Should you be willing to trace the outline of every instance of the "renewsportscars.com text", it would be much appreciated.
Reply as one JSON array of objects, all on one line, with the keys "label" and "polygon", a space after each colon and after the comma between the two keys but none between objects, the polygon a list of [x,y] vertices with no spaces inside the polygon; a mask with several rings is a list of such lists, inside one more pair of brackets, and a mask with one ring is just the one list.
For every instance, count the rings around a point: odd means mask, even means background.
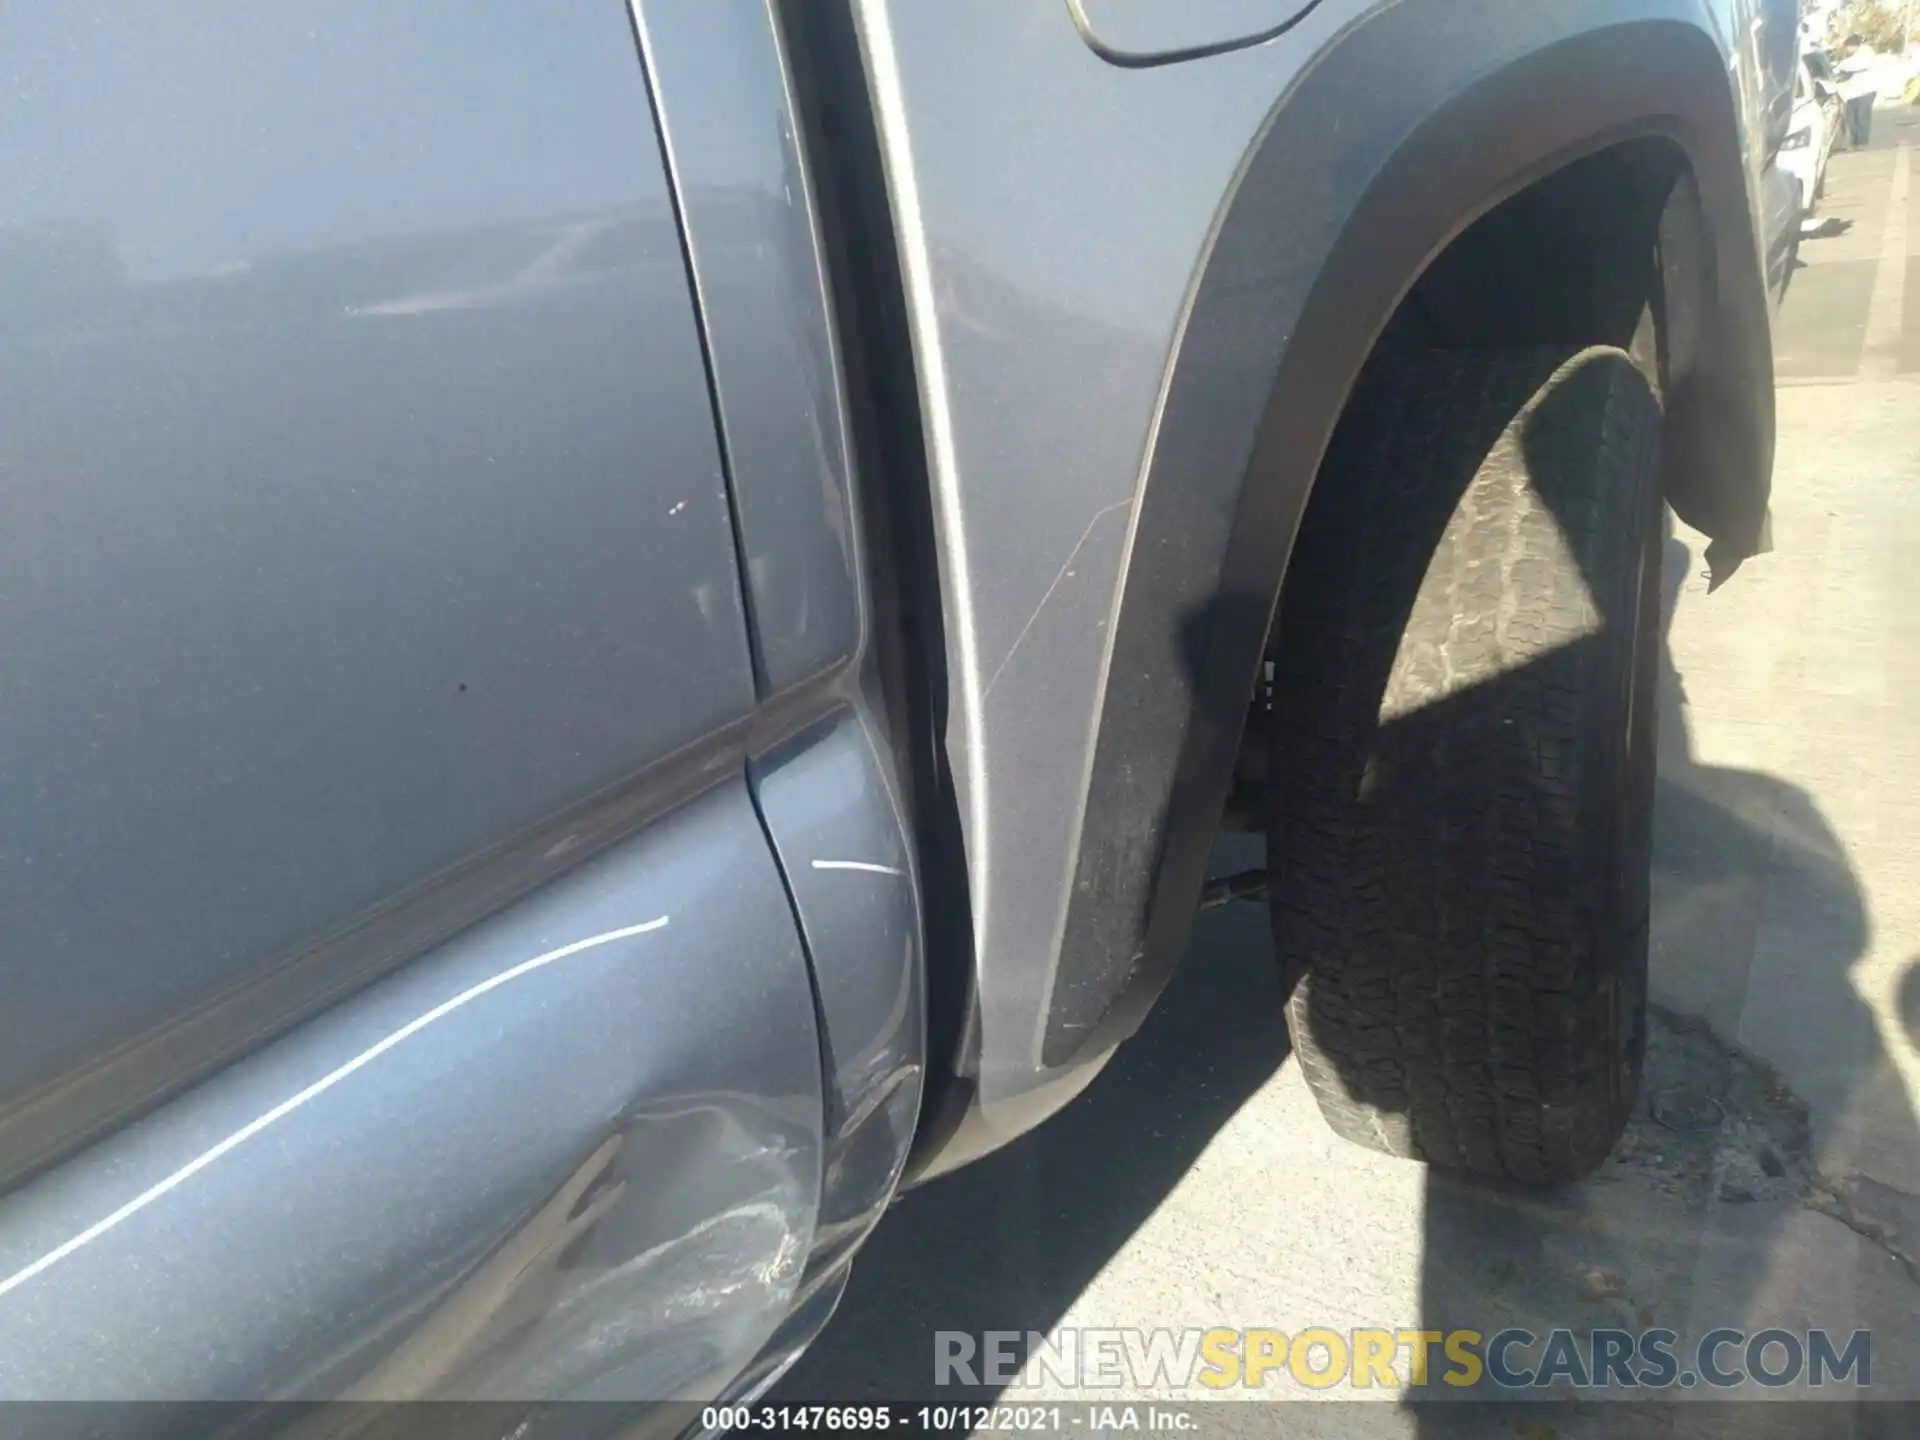
[{"label": "renewsportscars.com text", "polygon": [[1063,1329],[1050,1336],[1020,1331],[936,1331],[934,1338],[934,1377],[936,1385],[992,1385],[1011,1389],[1208,1391],[1290,1385],[1311,1389],[1494,1385],[1507,1389],[1645,1389],[1871,1385],[1872,1332],[1713,1329],[1688,1346],[1673,1329],[1497,1330],[1332,1329],[1315,1327],[1292,1334],[1272,1329]]}]

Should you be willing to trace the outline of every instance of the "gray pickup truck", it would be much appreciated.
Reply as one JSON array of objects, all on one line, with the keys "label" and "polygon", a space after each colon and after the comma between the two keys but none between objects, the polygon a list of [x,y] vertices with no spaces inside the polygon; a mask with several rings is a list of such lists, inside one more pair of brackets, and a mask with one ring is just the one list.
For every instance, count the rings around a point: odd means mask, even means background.
[{"label": "gray pickup truck", "polygon": [[[888,1200],[1041,1124],[1137,1029],[1182,953],[1222,820],[1267,834],[1269,868],[1210,892],[1268,896],[1296,1054],[1334,1130],[1387,1151],[1520,1183],[1577,1176],[1607,1153],[1635,1096],[1642,1043],[1662,505],[1709,535],[1716,579],[1764,547],[1773,427],[1764,195],[1797,55],[1792,0],[641,0],[123,4],[38,0],[0,24],[0,979],[0,1398],[266,1401],[333,1397],[702,1402],[757,1394],[818,1333]],[[200,1424],[137,1408],[108,1417],[130,1429]]]}]

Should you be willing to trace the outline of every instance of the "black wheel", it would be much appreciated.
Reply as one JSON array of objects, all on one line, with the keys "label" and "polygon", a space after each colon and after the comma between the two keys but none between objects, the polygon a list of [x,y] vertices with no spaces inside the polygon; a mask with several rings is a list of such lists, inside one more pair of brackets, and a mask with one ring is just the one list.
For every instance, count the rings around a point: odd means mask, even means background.
[{"label": "black wheel", "polygon": [[1342,421],[1296,548],[1275,631],[1269,860],[1275,945],[1292,987],[1288,1010],[1295,1051],[1324,1116],[1339,1135],[1378,1149],[1492,1177],[1540,1184],[1575,1177],[1606,1157],[1636,1097],[1643,1047],[1660,603],[1659,405],[1646,379],[1621,350],[1417,354],[1375,362]]}]

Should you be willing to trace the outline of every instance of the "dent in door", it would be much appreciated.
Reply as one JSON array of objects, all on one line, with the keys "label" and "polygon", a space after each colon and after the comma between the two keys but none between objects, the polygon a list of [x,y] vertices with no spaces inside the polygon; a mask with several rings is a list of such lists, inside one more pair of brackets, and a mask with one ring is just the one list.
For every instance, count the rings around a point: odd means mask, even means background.
[{"label": "dent in door", "polygon": [[813,1273],[820,1273],[852,1252],[892,1197],[912,1141],[919,1109],[925,1040],[917,895],[909,844],[885,764],[859,714],[845,710],[753,764],[756,797],[796,906],[813,967],[823,1033],[825,1126],[822,1202]]},{"label": "dent in door", "polygon": [[1199,58],[1256,44],[1283,33],[1318,5],[1318,0],[1187,0],[1173,5],[1160,0],[1066,0],[1071,15],[1085,42],[1104,59],[1121,65],[1154,65]]},{"label": "dent in door", "polygon": [[[788,1312],[814,1237],[821,1173],[820,1051],[807,972],[785,893],[742,781],[735,780],[0,1201],[0,1400],[435,1398],[504,1400],[713,1398],[752,1359]],[[133,1406],[88,1423],[143,1434],[153,1416]]]}]

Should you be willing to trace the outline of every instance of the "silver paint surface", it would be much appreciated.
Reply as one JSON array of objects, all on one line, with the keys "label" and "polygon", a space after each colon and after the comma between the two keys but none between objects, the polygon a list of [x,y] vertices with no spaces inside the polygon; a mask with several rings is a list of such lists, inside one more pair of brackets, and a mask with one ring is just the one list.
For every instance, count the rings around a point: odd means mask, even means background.
[{"label": "silver paint surface", "polygon": [[678,0],[633,0],[682,214],[720,409],[763,692],[782,693],[853,657],[862,635],[845,420],[811,188],[772,16],[761,3],[688,4]]},{"label": "silver paint surface", "polygon": [[768,4],[694,5],[672,0],[636,0],[633,9],[654,92],[699,300],[735,499],[762,693],[781,700],[772,740],[758,736],[750,775],[763,822],[784,870],[812,963],[820,1023],[826,1100],[826,1169],[820,1230],[809,1272],[815,1279],[840,1263],[876,1220],[898,1181],[917,1121],[926,1041],[917,881],[868,639],[873,623],[857,552],[851,447],[812,176],[795,116],[781,26]]},{"label": "silver paint surface", "polygon": [[812,1240],[821,1174],[819,1051],[804,963],[783,889],[742,783],[732,783],[0,1202],[0,1398],[17,1399],[395,1397],[656,1399],[715,1395],[783,1319]]},{"label": "silver paint surface", "polygon": [[619,7],[350,3],[313,9],[204,3],[137,8],[66,1],[11,9],[0,33],[10,73],[0,189],[0,757],[0,1100],[65,1073],[107,1044],[150,1030],[455,864],[747,713],[753,696],[729,521],[691,304],[633,39]]},{"label": "silver paint surface", "polygon": [[826,1154],[817,1263],[827,1263],[862,1239],[891,1198],[918,1121],[925,1035],[919,907],[913,862],[901,817],[877,749],[859,715],[846,711],[754,765],[755,794],[794,899],[813,968],[821,1018],[826,1098]]}]

